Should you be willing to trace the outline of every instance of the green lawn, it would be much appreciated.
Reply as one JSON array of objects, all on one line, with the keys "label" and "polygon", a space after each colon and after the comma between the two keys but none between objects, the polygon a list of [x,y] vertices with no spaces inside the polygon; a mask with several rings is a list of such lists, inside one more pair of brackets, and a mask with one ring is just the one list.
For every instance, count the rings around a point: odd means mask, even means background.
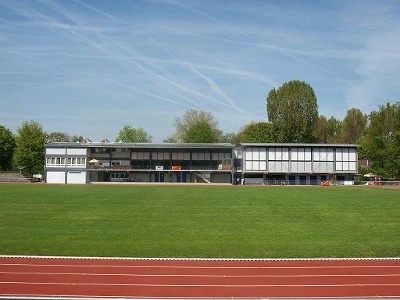
[{"label": "green lawn", "polygon": [[144,257],[220,257],[239,258],[312,257],[400,257],[400,190],[365,187],[271,187],[227,186],[156,186],[46,185],[40,184],[14,185],[0,184],[0,254],[38,255],[109,256]]}]

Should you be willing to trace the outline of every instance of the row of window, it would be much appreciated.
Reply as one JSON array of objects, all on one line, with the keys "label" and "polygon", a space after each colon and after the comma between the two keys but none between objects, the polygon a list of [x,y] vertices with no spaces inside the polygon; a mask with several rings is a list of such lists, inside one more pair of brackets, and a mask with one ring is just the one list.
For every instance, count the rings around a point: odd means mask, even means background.
[{"label": "row of window", "polygon": [[49,167],[60,167],[64,166],[73,167],[85,167],[86,165],[86,158],[82,157],[66,157],[68,158],[62,157],[47,157],[46,160],[46,166]]},{"label": "row of window", "polygon": [[246,149],[246,161],[266,161],[268,156],[268,161],[289,161],[289,157],[291,161],[319,161],[323,162],[344,161],[356,161],[356,149],[350,148],[336,149],[335,153],[333,148],[317,148],[312,150],[311,148],[291,148],[291,149],[283,147],[273,148],[268,149],[266,148],[250,147]]},{"label": "row of window", "polygon": [[[136,160],[146,160],[150,159],[150,157],[154,160],[192,160],[214,160],[231,159],[231,153],[220,153],[214,152],[216,153],[204,152],[169,152],[167,151],[163,152],[159,151],[155,152],[145,151],[136,151],[131,153],[131,159]],[[101,151],[102,148],[98,149],[96,148],[94,152],[97,155],[106,153],[105,151]],[[124,155],[120,154],[119,157],[129,157],[129,153],[125,152]],[[117,156],[112,155],[113,158]]]},{"label": "row of window", "polygon": [[267,161],[246,161],[245,168],[246,166],[246,171],[260,171],[277,172],[281,172],[285,173],[290,172],[303,173],[301,172],[312,173],[331,173],[337,171],[347,171],[356,172],[356,162],[346,162],[342,161],[334,163],[335,162],[297,162],[277,161],[269,161],[267,166]]}]

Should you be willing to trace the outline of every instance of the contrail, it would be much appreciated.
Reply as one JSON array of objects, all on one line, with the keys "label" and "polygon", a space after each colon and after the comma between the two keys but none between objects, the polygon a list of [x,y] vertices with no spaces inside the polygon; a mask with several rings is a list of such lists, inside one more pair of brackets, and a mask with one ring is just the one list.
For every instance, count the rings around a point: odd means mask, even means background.
[{"label": "contrail", "polygon": [[72,0],[75,2],[89,9],[105,16],[119,23],[126,25],[126,23],[115,17],[107,13],[92,6],[82,2],[83,1],[76,0]]}]

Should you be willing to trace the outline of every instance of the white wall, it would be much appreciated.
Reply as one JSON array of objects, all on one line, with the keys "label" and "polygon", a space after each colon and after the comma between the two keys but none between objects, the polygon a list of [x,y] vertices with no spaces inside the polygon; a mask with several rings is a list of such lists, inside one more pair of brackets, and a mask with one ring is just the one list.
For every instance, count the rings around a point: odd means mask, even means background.
[{"label": "white wall", "polygon": [[46,150],[46,154],[51,155],[65,155],[66,151],[66,149],[64,148],[47,148]]},{"label": "white wall", "polygon": [[292,147],[290,152],[288,147],[259,147],[255,146],[253,147],[247,147],[244,152],[244,159],[243,168],[245,172],[260,171],[275,173],[333,173],[337,171],[345,173],[350,172],[356,172],[357,166],[357,149],[352,147],[314,147]]},{"label": "white wall", "polygon": [[67,149],[67,154],[70,155],[86,155],[86,148],[69,148],[71,149]]},{"label": "white wall", "polygon": [[84,171],[68,171],[67,176],[67,183],[78,184],[85,184],[86,182],[86,172]]},{"label": "white wall", "polygon": [[63,171],[47,171],[46,176],[46,183],[60,184],[64,184],[65,182],[65,172]]}]

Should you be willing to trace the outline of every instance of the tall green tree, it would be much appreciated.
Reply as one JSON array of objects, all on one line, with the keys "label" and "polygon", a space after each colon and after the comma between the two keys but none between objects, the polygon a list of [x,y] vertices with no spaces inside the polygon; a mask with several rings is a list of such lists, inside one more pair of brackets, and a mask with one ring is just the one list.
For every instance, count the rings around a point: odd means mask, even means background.
[{"label": "tall green tree", "polygon": [[186,143],[216,143],[219,141],[217,136],[214,131],[211,124],[203,120],[196,123],[191,126],[186,132],[186,133],[185,137],[183,141]]},{"label": "tall green tree", "polygon": [[267,122],[252,122],[242,127],[239,131],[235,138],[235,143],[270,143],[274,142],[273,135],[272,124]]},{"label": "tall green tree", "polygon": [[342,121],[339,120],[332,116],[328,119],[327,128],[328,136],[327,143],[334,143],[338,142],[338,141],[342,126]]},{"label": "tall green tree", "polygon": [[151,142],[152,137],[142,128],[133,128],[132,126],[126,125],[119,131],[119,133],[115,141],[119,142],[136,143],[146,143]]},{"label": "tall green tree", "polygon": [[379,110],[371,112],[369,116],[369,124],[363,136],[360,140],[361,149],[360,150],[360,157],[364,159],[368,159],[372,161],[371,171],[389,179],[400,179],[400,102],[392,105],[388,103],[386,106],[380,106]]},{"label": "tall green tree", "polygon": [[9,129],[5,127],[0,125],[0,170],[7,171],[12,169],[12,159],[15,148],[15,138],[13,134]]},{"label": "tall green tree", "polygon": [[31,175],[35,173],[42,173],[44,164],[45,150],[46,133],[45,133],[41,124],[35,121],[24,121],[21,126],[17,128],[16,144],[16,148],[13,159],[14,166],[18,168],[18,167],[23,168],[24,173]]},{"label": "tall green tree", "polygon": [[71,138],[69,135],[69,134],[61,132],[53,132],[49,134],[48,133],[47,139],[46,139],[48,143],[59,142],[71,142]]},{"label": "tall green tree", "polygon": [[340,121],[332,116],[329,120],[324,116],[321,115],[317,120],[313,131],[313,135],[316,143],[334,143],[338,141],[341,128],[341,121]]},{"label": "tall green tree", "polygon": [[84,137],[82,136],[74,135],[72,136],[70,141],[73,142],[78,143],[78,142],[80,143],[84,141]]},{"label": "tall green tree", "polygon": [[364,133],[367,123],[368,119],[367,115],[364,115],[358,108],[352,108],[347,111],[348,112],[343,120],[339,137],[339,141],[346,144],[357,143],[358,139],[361,138]]},{"label": "tall green tree", "polygon": [[272,124],[274,139],[277,142],[291,142],[306,143],[313,142],[313,132],[318,116],[318,111],[317,98],[313,89],[308,83],[296,80],[285,83],[280,87],[272,90],[268,93],[267,100],[267,113],[268,119]]},{"label": "tall green tree", "polygon": [[175,119],[175,124],[176,132],[171,139],[177,142],[192,143],[208,143],[217,142],[221,140],[222,135],[222,131],[218,129],[218,122],[211,113],[203,111],[189,110],[184,113],[183,117]]},{"label": "tall green tree", "polygon": [[219,142],[222,143],[228,143],[235,144],[236,142],[236,133],[232,132],[227,132],[229,133],[223,133],[221,137],[220,138]]}]

